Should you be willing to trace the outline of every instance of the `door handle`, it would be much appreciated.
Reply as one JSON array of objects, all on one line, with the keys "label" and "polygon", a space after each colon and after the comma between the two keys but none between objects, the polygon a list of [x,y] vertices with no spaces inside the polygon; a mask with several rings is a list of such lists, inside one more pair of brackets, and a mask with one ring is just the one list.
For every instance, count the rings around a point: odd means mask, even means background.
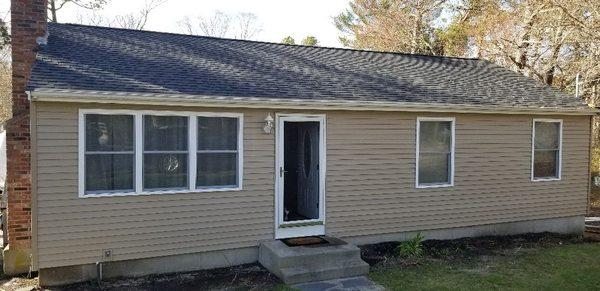
[{"label": "door handle", "polygon": [[280,174],[280,177],[283,177],[284,174],[288,172],[289,171],[285,171],[283,167],[280,167],[280,172],[279,170]]}]

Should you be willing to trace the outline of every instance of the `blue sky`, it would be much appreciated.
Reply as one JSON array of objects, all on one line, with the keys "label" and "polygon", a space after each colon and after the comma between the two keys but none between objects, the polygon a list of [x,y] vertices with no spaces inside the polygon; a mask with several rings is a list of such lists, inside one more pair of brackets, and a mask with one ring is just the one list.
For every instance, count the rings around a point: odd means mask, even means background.
[{"label": "blue sky", "polygon": [[[262,30],[254,39],[265,41],[278,42],[289,34],[298,41],[308,35],[315,35],[322,46],[341,46],[337,39],[338,33],[333,23],[332,17],[343,11],[349,5],[347,0],[247,0],[167,0],[167,2],[156,9],[150,17],[145,29],[159,31],[180,32],[176,22],[186,16],[210,16],[217,10],[230,14],[236,14],[242,12],[251,12],[258,16],[258,20],[262,25]],[[109,0],[109,4],[99,13],[107,17],[139,11],[144,6],[145,0]],[[59,22],[77,22],[78,18],[85,16],[86,12],[73,4],[60,10],[58,14]],[[0,12],[4,12],[8,10],[9,1],[1,1]]]}]

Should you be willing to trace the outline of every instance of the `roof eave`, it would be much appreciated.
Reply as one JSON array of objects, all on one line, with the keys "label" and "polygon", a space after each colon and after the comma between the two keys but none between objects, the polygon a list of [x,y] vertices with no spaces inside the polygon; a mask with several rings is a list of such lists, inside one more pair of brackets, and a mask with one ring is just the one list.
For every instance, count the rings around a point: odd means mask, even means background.
[{"label": "roof eave", "polygon": [[363,111],[387,111],[477,113],[498,114],[530,114],[545,115],[549,114],[570,115],[596,115],[600,110],[593,108],[528,107],[505,107],[463,104],[437,104],[401,102],[357,101],[349,100],[341,101],[281,98],[243,97],[219,96],[210,96],[179,94],[146,93],[104,91],[46,89],[37,89],[30,92],[31,101],[81,103],[94,103],[140,105],[158,105],[220,107],[265,108],[273,109],[336,110]]}]

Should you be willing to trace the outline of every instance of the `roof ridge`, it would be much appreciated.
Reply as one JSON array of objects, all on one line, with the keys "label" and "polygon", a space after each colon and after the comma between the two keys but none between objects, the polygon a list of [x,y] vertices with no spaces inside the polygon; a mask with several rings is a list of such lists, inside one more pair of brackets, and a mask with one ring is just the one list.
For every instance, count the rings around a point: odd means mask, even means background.
[{"label": "roof ridge", "polygon": [[112,27],[93,25],[89,25],[73,23],[60,23],[50,22],[49,25],[57,25],[72,26],[94,28],[113,30],[119,30],[143,33],[160,34],[174,35],[179,36],[195,38],[200,38],[221,40],[230,41],[252,43],[275,45],[280,46],[312,48],[313,49],[322,49],[359,52],[395,55],[399,55],[413,57],[424,57],[436,59],[462,60],[475,61],[483,61],[483,59],[468,57],[446,56],[432,55],[409,53],[385,51],[370,50],[349,48],[345,48],[326,46],[313,46],[298,44],[288,44],[265,41],[240,39],[221,37],[187,34],[170,32],[166,32],[150,30],[140,30],[128,28]]}]

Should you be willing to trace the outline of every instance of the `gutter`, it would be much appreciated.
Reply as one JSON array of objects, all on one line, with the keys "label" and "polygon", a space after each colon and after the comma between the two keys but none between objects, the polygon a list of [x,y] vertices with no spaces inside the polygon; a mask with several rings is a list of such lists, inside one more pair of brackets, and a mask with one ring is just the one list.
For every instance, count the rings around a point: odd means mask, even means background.
[{"label": "gutter", "polygon": [[437,104],[402,102],[361,101],[339,101],[279,98],[215,96],[194,95],[186,94],[144,93],[126,92],[52,89],[39,89],[27,92],[32,101],[45,102],[92,103],[135,105],[152,105],[198,107],[224,107],[278,109],[318,110],[378,111],[423,112],[483,113],[490,114],[533,114],[546,115],[550,114],[569,115],[596,115],[600,110],[593,108],[526,107],[507,107],[461,104]]}]

